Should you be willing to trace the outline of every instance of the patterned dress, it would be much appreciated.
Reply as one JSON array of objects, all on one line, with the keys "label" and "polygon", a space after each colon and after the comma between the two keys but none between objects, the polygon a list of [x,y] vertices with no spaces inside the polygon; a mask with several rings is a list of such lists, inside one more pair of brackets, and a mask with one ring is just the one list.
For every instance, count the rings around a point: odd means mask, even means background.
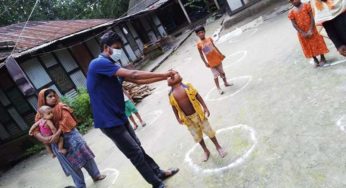
[{"label": "patterned dress", "polygon": [[[326,46],[325,42],[323,38],[318,32],[316,27],[314,25],[313,30],[313,35],[309,38],[304,38],[302,34],[298,32],[298,37],[303,50],[304,54],[306,58],[312,58],[312,57],[328,53],[329,51]],[[299,29],[305,32],[309,30],[311,24],[311,20],[310,13],[312,14],[312,10],[310,4],[302,4],[300,8],[298,9],[293,9],[289,11],[288,18],[293,21],[294,21]]]}]

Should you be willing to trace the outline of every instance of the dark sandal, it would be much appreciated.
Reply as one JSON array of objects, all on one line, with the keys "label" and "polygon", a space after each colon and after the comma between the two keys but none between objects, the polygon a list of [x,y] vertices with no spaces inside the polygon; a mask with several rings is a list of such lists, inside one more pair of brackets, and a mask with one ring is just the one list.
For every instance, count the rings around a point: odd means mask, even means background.
[{"label": "dark sandal", "polygon": [[[179,172],[179,168],[172,168],[168,169],[166,172],[165,170],[163,174],[162,172],[162,175],[158,177],[162,180],[165,180],[173,176]],[[166,174],[169,173],[169,175]]]},{"label": "dark sandal", "polygon": [[100,181],[106,178],[106,175],[99,175],[99,176],[92,180],[95,182]]}]

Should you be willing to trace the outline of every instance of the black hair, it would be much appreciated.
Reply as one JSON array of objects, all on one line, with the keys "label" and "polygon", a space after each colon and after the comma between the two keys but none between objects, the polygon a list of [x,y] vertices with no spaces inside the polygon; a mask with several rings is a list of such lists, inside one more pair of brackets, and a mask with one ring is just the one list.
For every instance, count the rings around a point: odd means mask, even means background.
[{"label": "black hair", "polygon": [[205,30],[204,26],[200,25],[201,26],[197,26],[194,30],[196,34],[197,33],[201,31],[205,32]]},{"label": "black hair", "polygon": [[118,43],[123,44],[122,38],[116,33],[112,31],[110,31],[101,36],[100,40],[101,46],[101,51],[103,51],[105,47],[106,46],[110,46],[114,44],[114,43]]},{"label": "black hair", "polygon": [[44,100],[46,105],[47,101],[46,103],[46,97],[51,93],[57,94],[56,93],[56,91],[52,89],[48,88],[50,89],[45,90],[44,93]]}]

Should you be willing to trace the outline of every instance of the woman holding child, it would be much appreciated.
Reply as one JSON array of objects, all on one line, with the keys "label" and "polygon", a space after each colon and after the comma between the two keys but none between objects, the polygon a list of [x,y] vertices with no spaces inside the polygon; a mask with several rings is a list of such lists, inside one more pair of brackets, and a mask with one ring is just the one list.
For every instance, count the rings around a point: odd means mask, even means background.
[{"label": "woman holding child", "polygon": [[[54,90],[50,89],[44,89],[39,92],[38,99],[38,108],[44,106],[48,106],[52,108],[52,112],[53,116],[52,121],[57,130],[56,133],[51,136],[47,137],[43,136],[37,128],[33,134],[38,140],[45,144],[51,144],[51,149],[56,157],[57,157],[66,175],[71,175],[75,184],[77,188],[85,188],[86,186],[83,174],[81,167],[85,168],[94,181],[98,181],[103,179],[107,176],[101,175],[97,166],[94,159],[94,155],[76,128],[77,123],[72,114],[72,109],[65,104],[61,103],[58,96]],[[68,152],[65,154],[59,152],[59,148],[57,144],[61,136],[62,138],[63,136],[64,148]],[[36,113],[35,121],[42,119],[40,113]]]}]

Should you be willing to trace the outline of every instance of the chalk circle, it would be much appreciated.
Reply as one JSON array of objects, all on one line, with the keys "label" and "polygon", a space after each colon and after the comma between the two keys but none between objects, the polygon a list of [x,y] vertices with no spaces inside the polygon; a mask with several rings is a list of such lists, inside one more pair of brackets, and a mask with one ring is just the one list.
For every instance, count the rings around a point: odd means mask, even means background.
[{"label": "chalk circle", "polygon": [[[344,63],[346,63],[346,59],[342,59],[344,60],[338,60],[330,62],[329,61],[325,64],[321,67],[326,67],[333,66]],[[312,59],[308,62],[312,65],[316,64],[315,63],[313,59]]]},{"label": "chalk circle", "polygon": [[[107,175],[106,179],[102,181],[99,182],[102,184],[104,184],[111,180],[111,184],[106,187],[109,188],[114,187],[115,184],[120,174],[120,173],[117,169],[111,168],[106,168],[102,170],[100,170],[101,174]],[[88,177],[88,181],[92,181],[90,177]]]},{"label": "chalk circle", "polygon": [[215,39],[217,40],[215,40],[217,44],[221,44],[233,38],[240,36],[243,32],[240,28],[239,28],[235,29],[235,30],[228,33],[220,37],[218,34],[218,38]]},{"label": "chalk circle", "polygon": [[[228,154],[223,159],[216,154],[218,153],[212,152],[215,150],[211,150],[211,155],[210,159],[206,162],[202,162],[198,164],[194,162],[191,156],[196,149],[200,147],[198,143],[197,143],[186,153],[184,161],[196,172],[207,174],[218,173],[238,166],[244,163],[245,161],[251,154],[254,150],[257,144],[256,131],[252,128],[246,125],[239,124],[239,125],[229,127],[217,130],[216,132],[218,139],[221,143]],[[235,138],[236,135],[235,133],[237,129],[241,131],[245,135],[246,132],[247,139],[245,145],[242,140],[238,143],[234,143],[240,146],[235,145],[231,147],[227,146],[223,138],[233,138],[234,142],[240,138]],[[222,166],[215,167],[215,162],[212,164],[214,167],[204,167],[209,163],[210,165],[213,155],[217,156],[221,162],[227,164],[221,164]],[[226,134],[228,132],[232,132],[235,136],[233,137],[228,134],[222,137],[222,134]],[[204,137],[205,141],[206,140],[210,138]],[[237,149],[241,151],[236,151],[235,147]],[[200,152],[202,155],[202,148]],[[231,160],[226,160],[230,158],[231,156]],[[207,143],[211,141],[208,140]],[[233,143],[229,143],[230,145]]]},{"label": "chalk circle", "polygon": [[247,55],[247,51],[245,50],[241,50],[243,51],[239,51],[231,54],[232,55],[227,55],[225,59],[223,61],[223,67],[226,68],[230,67],[233,64],[235,64],[242,61]]},{"label": "chalk circle", "polygon": [[336,124],[342,132],[346,133],[346,127],[345,129],[346,125],[346,117],[345,119],[346,115],[342,116],[336,123]]},{"label": "chalk circle", "polygon": [[232,43],[236,43],[241,41],[242,39],[251,37],[257,33],[258,29],[259,28],[256,28],[249,30],[242,33],[243,34],[238,37],[234,37],[232,38],[227,42]]},{"label": "chalk circle", "polygon": [[147,124],[146,127],[154,124],[160,117],[163,113],[163,111],[161,110],[156,110],[151,112],[145,113],[141,115],[143,119],[144,119]]},{"label": "chalk circle", "polygon": [[[213,87],[207,94],[205,98],[205,100],[210,101],[218,101],[226,99],[233,96],[237,94],[247,87],[250,83],[252,80],[252,76],[248,75],[246,76],[241,76],[233,78],[229,80],[227,80],[231,83],[233,83],[233,86],[223,88],[224,94],[222,95],[219,94],[216,88],[217,87]],[[222,84],[222,80],[219,79],[220,85]]]}]

